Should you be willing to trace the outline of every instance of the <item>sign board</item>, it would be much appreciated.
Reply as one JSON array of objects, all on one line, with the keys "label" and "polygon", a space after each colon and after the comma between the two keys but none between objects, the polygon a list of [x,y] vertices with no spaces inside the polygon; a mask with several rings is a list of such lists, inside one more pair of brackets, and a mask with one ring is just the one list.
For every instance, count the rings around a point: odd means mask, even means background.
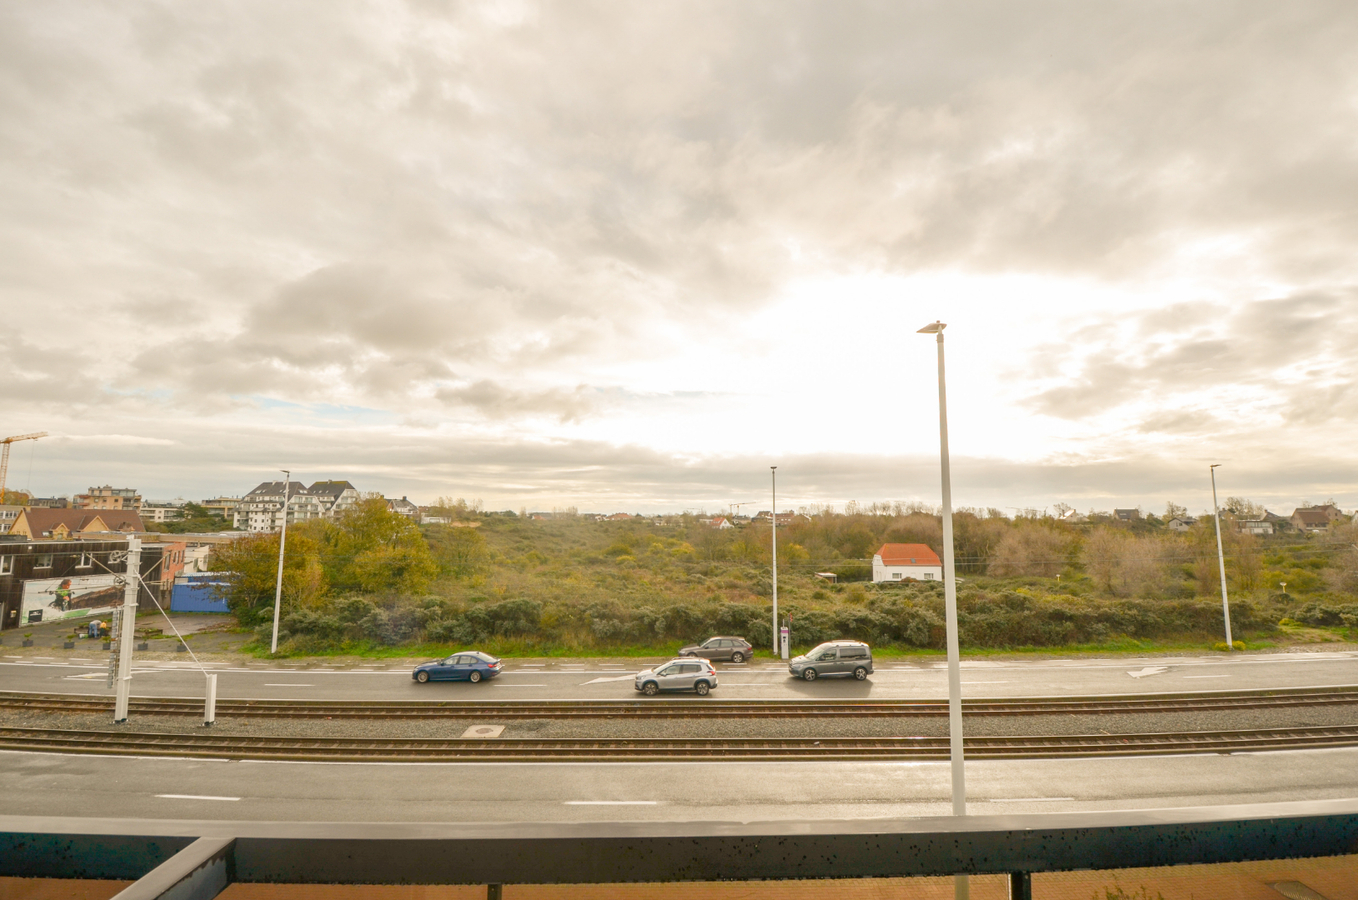
[{"label": "sign board", "polygon": [[25,623],[35,623],[70,617],[80,617],[112,610],[122,605],[124,589],[119,583],[120,576],[113,574],[94,575],[24,581],[20,616]]}]

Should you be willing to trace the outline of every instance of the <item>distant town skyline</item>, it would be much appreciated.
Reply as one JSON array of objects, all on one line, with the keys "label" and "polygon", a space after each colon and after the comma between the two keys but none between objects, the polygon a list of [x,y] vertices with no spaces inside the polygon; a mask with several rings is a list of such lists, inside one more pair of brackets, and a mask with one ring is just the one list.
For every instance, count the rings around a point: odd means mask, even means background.
[{"label": "distant town skyline", "polygon": [[1358,81],[1358,9],[1351,4],[1155,6],[1137,3],[641,4],[207,2],[100,6],[57,1],[0,10],[0,138],[0,302],[0,436],[50,432],[13,448],[7,485],[50,497],[109,482],[157,499],[242,494],[286,467],[308,482],[337,477],[390,497],[482,499],[487,508],[665,512],[764,503],[770,465],[778,465],[780,506],[886,501],[939,503],[935,346],[919,326],[946,321],[954,500],[960,507],[1210,509],[1207,465],[1219,462],[1218,491],[1287,511],[1304,501],[1358,507],[1358,217],[1358,147],[1351,86]]}]

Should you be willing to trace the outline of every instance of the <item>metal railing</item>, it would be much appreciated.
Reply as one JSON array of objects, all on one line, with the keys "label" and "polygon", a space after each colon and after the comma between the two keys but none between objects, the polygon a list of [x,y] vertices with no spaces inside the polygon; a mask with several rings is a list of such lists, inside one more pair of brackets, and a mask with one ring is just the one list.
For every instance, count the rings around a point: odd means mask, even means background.
[{"label": "metal railing", "polygon": [[1014,896],[1025,896],[1033,873],[1334,856],[1358,852],[1358,799],[1220,807],[1027,815],[745,823],[714,822],[541,824],[537,823],[294,823],[100,819],[0,816],[0,876],[136,880],[119,898],[212,898],[232,882],[370,884],[485,884],[493,897],[503,884],[539,884],[879,878],[963,874],[1008,874]]}]

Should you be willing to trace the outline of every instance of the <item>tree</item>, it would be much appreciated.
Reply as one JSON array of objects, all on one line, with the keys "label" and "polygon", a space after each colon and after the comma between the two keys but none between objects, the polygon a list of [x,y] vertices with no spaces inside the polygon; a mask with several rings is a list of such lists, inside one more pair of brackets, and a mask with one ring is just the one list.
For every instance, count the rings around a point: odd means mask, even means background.
[{"label": "tree", "polygon": [[332,589],[340,591],[419,593],[427,589],[438,570],[427,543],[413,520],[389,509],[384,499],[370,496],[344,512],[332,522],[325,524],[323,560]]},{"label": "tree", "polygon": [[444,573],[458,579],[467,579],[483,571],[488,564],[490,557],[485,538],[476,528],[452,526],[431,526],[426,533],[432,554]]},{"label": "tree", "polygon": [[1166,502],[1165,511],[1163,517],[1166,522],[1175,518],[1183,518],[1187,517],[1187,508],[1172,502]]},{"label": "tree", "polygon": [[990,559],[988,573],[997,576],[1031,576],[1054,577],[1065,567],[1070,538],[1051,528],[1032,525],[1015,527],[1001,539]]}]

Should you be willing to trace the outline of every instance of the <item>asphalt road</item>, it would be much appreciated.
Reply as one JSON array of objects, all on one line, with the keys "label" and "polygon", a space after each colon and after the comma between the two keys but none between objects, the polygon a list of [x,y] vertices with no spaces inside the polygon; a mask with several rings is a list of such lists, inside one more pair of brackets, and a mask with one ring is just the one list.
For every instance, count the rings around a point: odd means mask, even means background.
[{"label": "asphalt road", "polygon": [[[90,817],[178,818],[255,821],[498,822],[801,820],[949,815],[949,764],[865,762],[526,764],[322,764],[101,757],[0,752],[0,814]],[[977,815],[1156,808],[1358,797],[1358,748],[1249,754],[1145,758],[970,762],[966,768],[969,812]]]},{"label": "asphalt road", "polygon": [[[1358,684],[1358,652],[1311,653],[1213,655],[1206,657],[963,662],[963,696],[975,698],[1069,696],[1204,691]],[[632,675],[643,666],[635,661],[573,663],[508,661],[504,675],[484,683],[413,683],[408,666],[377,662],[340,670],[311,664],[208,665],[207,671],[219,672],[218,694],[220,698],[291,699],[337,699],[407,701],[431,699],[559,700],[633,699]],[[786,668],[769,662],[739,666],[717,663],[720,686],[711,696],[722,699],[939,699],[947,697],[946,664],[879,661],[876,673],[863,683],[847,679],[822,679],[810,684],[790,678]],[[0,690],[106,695],[106,658],[97,653],[84,657],[0,656]],[[203,696],[203,673],[189,661],[159,659],[134,665],[133,696]]]}]

